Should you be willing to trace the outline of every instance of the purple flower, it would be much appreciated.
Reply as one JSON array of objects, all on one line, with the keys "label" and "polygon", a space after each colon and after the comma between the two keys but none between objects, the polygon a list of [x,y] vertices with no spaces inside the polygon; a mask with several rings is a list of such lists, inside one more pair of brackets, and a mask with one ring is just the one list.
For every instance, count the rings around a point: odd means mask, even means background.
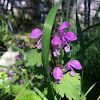
[{"label": "purple flower", "polygon": [[19,57],[17,54],[15,57],[18,61]]},{"label": "purple flower", "polygon": [[54,52],[53,53],[55,57],[58,55],[60,55],[60,50],[58,48],[61,43],[61,41],[57,35],[55,35],[53,39],[51,41],[52,45],[54,49]]},{"label": "purple flower", "polygon": [[59,67],[55,67],[53,71],[53,76],[55,79],[55,83],[60,83],[60,79],[63,77],[63,73],[61,69]]},{"label": "purple flower", "polygon": [[38,39],[37,48],[37,49],[41,49],[42,47],[41,40],[42,42],[42,34],[43,34],[41,30],[39,29],[34,29],[29,36],[31,37],[29,38],[37,38]]},{"label": "purple flower", "polygon": [[[63,39],[61,39],[62,41],[62,43],[61,43],[65,50],[65,52],[69,52],[70,50],[70,46],[69,45],[70,41],[74,41],[78,39],[77,38],[76,35],[72,32],[70,31],[66,33],[63,29],[68,28],[70,28],[70,26],[68,22],[63,22],[58,29],[57,33],[58,32],[59,34],[60,32],[59,37]],[[64,48],[64,46],[65,46],[65,47]]]},{"label": "purple flower", "polygon": [[21,58],[24,59],[24,55],[21,55]]},{"label": "purple flower", "polygon": [[35,91],[34,87],[33,90],[34,91]]},{"label": "purple flower", "polygon": [[54,50],[53,54],[56,58],[57,55],[60,55],[60,50],[59,49],[55,49],[55,52]]},{"label": "purple flower", "polygon": [[[77,38],[75,34],[74,33],[69,31],[70,32],[67,32],[64,36],[63,34],[62,41],[62,46],[64,46],[66,47],[64,48],[66,52],[69,52],[70,50],[70,46],[69,45],[70,41],[78,40],[77,39]],[[65,46],[65,45],[66,45],[67,46]]]},{"label": "purple flower", "polygon": [[67,32],[64,36],[64,38],[68,39],[69,41],[73,41],[77,40],[77,38],[75,34],[72,32],[71,31]]},{"label": "purple flower", "polygon": [[23,49],[23,46],[21,45],[18,47],[21,49]]},{"label": "purple flower", "polygon": [[81,70],[82,68],[82,67],[79,61],[77,60],[73,60],[69,62],[68,63],[66,67],[67,70],[71,70],[70,74],[71,76],[75,76],[75,73],[74,68],[78,70]]},{"label": "purple flower", "polygon": [[9,72],[12,76],[14,73],[12,70],[8,70],[8,74]]},{"label": "purple flower", "polygon": [[23,67],[21,65],[17,68],[21,69]]},{"label": "purple flower", "polygon": [[12,81],[12,77],[10,75],[9,80]]},{"label": "purple flower", "polygon": [[60,45],[61,43],[61,42],[58,36],[56,34],[53,39],[51,41],[52,44],[55,45]]},{"label": "purple flower", "polygon": [[61,34],[58,36],[62,37],[64,35],[65,31],[62,29],[69,28],[70,28],[70,26],[68,22],[63,22],[58,29],[57,32]]},{"label": "purple flower", "polygon": [[22,80],[20,80],[21,85],[22,85],[24,81]]}]

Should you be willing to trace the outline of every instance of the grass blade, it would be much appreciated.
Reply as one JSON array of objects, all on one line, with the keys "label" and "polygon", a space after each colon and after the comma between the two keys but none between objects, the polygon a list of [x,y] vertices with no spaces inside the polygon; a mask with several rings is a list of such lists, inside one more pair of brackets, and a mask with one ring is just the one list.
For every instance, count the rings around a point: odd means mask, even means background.
[{"label": "grass blade", "polygon": [[24,75],[19,71],[17,69],[11,68],[1,65],[0,66],[1,68],[5,68],[13,71],[20,74],[22,76]]},{"label": "grass blade", "polygon": [[81,32],[83,33],[87,31],[92,28],[99,26],[100,26],[100,23],[96,23],[98,24],[95,24],[91,26],[88,27]]},{"label": "grass blade", "polygon": [[66,13],[66,21],[68,21],[68,16],[70,3],[70,0],[68,0],[68,5]]},{"label": "grass blade", "polygon": [[81,60],[82,67],[81,80],[81,94],[82,96],[83,86],[83,81],[84,67],[84,59],[85,55],[84,54],[85,50],[84,49],[84,45],[83,34],[81,29],[79,20],[77,12],[77,9],[76,12],[76,23],[78,36],[79,42],[81,49],[80,47],[81,57],[82,57]]},{"label": "grass blade", "polygon": [[43,30],[42,43],[42,58],[43,64],[46,70],[47,75],[50,82],[49,66],[49,55],[50,41],[51,33],[53,25],[57,11],[59,7],[62,2],[62,0],[54,6],[50,11],[46,19]]},{"label": "grass blade", "polygon": [[86,97],[89,92],[93,89],[97,82],[95,82],[88,90],[85,94],[82,99],[83,100],[84,98],[85,97]]},{"label": "grass blade", "polygon": [[94,43],[100,40],[100,37],[98,37],[88,42],[85,46],[85,50],[89,47]]},{"label": "grass blade", "polygon": [[27,54],[21,49],[16,46],[4,41],[2,41],[13,48],[17,50],[23,55],[26,57],[27,60]]}]

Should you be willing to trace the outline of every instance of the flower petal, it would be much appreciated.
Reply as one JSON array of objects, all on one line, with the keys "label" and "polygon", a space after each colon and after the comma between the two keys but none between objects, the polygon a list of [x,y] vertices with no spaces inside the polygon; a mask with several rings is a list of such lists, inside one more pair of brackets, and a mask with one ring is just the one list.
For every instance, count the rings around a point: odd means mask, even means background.
[{"label": "flower petal", "polygon": [[62,37],[65,33],[65,31],[64,30],[60,30],[56,32],[61,33],[57,36]]},{"label": "flower petal", "polygon": [[56,34],[53,39],[51,41],[52,44],[55,45],[60,45],[61,43],[61,42],[58,36]]},{"label": "flower petal", "polygon": [[55,67],[53,71],[53,77],[56,79],[61,79],[63,75],[63,74],[62,70],[58,67]]},{"label": "flower petal", "polygon": [[75,76],[75,71],[73,70],[71,70],[70,73],[71,76]]},{"label": "flower petal", "polygon": [[55,58],[57,55],[57,54],[54,50],[53,54]]},{"label": "flower petal", "polygon": [[53,53],[55,57],[58,55],[60,55],[60,50],[59,49],[55,49],[55,51]]},{"label": "flower petal", "polygon": [[37,49],[41,49],[42,47],[42,46],[41,42],[38,41],[37,45]]},{"label": "flower petal", "polygon": [[65,52],[70,52],[70,46],[68,45],[64,48],[65,50]]},{"label": "flower petal", "polygon": [[69,62],[66,67],[67,70],[71,70],[71,65],[70,67]]},{"label": "flower petal", "polygon": [[61,29],[62,30],[65,28],[70,28],[70,26],[68,22],[63,22],[60,26],[57,31],[59,33],[61,33]]},{"label": "flower petal", "polygon": [[67,63],[72,67],[74,67],[74,68],[79,70],[83,68],[82,67],[79,61],[77,60],[73,60]]},{"label": "flower petal", "polygon": [[42,38],[42,36],[39,36],[37,45],[37,49],[41,49],[42,47],[42,42],[41,44]]},{"label": "flower petal", "polygon": [[65,39],[63,35],[62,40],[62,46],[65,46],[67,41]]},{"label": "flower petal", "polygon": [[71,41],[77,40],[77,39],[76,35],[72,32],[71,31],[67,32],[64,36],[66,38]]},{"label": "flower petal", "polygon": [[29,36],[31,37],[29,38],[36,38],[40,36],[41,34],[42,36],[42,31],[39,29],[34,29]]}]

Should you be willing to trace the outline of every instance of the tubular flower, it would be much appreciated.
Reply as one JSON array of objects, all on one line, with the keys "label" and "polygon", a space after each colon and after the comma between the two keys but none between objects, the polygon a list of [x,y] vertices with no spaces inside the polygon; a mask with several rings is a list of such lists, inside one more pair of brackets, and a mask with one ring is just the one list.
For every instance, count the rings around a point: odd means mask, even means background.
[{"label": "tubular flower", "polygon": [[10,75],[9,80],[12,81],[12,77]]},{"label": "tubular flower", "polygon": [[53,39],[52,38],[51,42],[54,49],[54,52],[53,53],[55,57],[58,55],[60,55],[60,50],[58,48],[61,43],[61,42],[58,36],[56,34]]},{"label": "tubular flower", "polygon": [[55,67],[53,71],[53,76],[55,79],[55,83],[60,83],[61,81],[60,80],[63,76],[63,72],[62,71],[59,67]]},{"label": "tubular flower", "polygon": [[11,70],[8,70],[8,72],[11,76],[12,75],[15,73]]},{"label": "tubular flower", "polygon": [[41,30],[39,29],[35,29],[30,33],[29,37],[30,35],[30,38],[37,38],[38,39],[37,48],[37,49],[41,49],[42,47],[41,40],[42,42],[42,34],[43,34]]},{"label": "tubular flower", "polygon": [[15,59],[17,59],[18,61],[19,57],[18,54],[17,56],[16,54]]},{"label": "tubular flower", "polygon": [[60,32],[59,36],[62,37],[65,33],[66,32],[62,29],[69,28],[70,28],[70,26],[68,22],[63,22],[59,27],[57,31],[59,34]]},{"label": "tubular flower", "polygon": [[74,68],[78,70],[81,70],[82,68],[82,67],[79,61],[77,60],[73,60],[69,62],[68,63],[66,67],[67,70],[71,70],[70,74],[71,76],[75,76],[75,73]]},{"label": "tubular flower", "polygon": [[21,65],[17,68],[21,69],[23,67]]},{"label": "tubular flower", "polygon": [[59,37],[63,39],[60,40],[62,40],[62,44],[61,42],[62,46],[66,46],[64,47],[65,51],[65,52],[69,52],[70,50],[70,46],[69,45],[70,41],[74,41],[78,39],[77,38],[76,35],[72,32],[70,31],[66,33],[63,29],[68,28],[70,28],[70,26],[68,22],[63,22],[58,29],[57,31],[59,34],[60,32]]},{"label": "tubular flower", "polygon": [[66,52],[69,52],[70,50],[70,46],[69,45],[70,41],[74,41],[78,39],[77,38],[75,34],[72,32],[70,31],[66,33],[62,38],[62,45],[66,45],[64,49],[65,49]]},{"label": "tubular flower", "polygon": [[20,80],[21,85],[22,85],[24,81],[22,80]]}]

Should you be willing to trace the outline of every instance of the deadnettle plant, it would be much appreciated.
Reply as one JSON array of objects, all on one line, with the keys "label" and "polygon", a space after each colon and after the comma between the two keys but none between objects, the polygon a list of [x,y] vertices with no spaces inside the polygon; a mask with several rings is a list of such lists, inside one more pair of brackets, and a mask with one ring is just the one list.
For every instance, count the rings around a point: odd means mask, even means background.
[{"label": "deadnettle plant", "polygon": [[[59,34],[54,36],[51,41],[50,50],[51,48],[50,52],[51,50],[51,55],[54,55],[50,57],[52,58],[50,59],[53,59],[57,57],[58,54],[58,56],[61,55],[60,52],[64,47],[65,52],[70,52],[70,44],[69,46],[70,41],[74,41],[77,40],[77,37],[73,32],[69,31],[67,32],[63,29],[68,28],[70,28],[71,27],[69,23],[67,22],[63,22],[59,27],[57,31],[58,34],[59,32]],[[65,69],[67,70],[65,71],[70,71],[70,75],[73,76],[75,76],[75,72],[74,69],[81,70],[82,68],[82,67],[79,61],[77,60],[73,60],[69,62],[68,63]],[[42,34],[43,34],[41,30],[39,29],[35,29],[30,33],[29,37],[30,35],[30,38],[36,38],[38,39],[37,48],[37,49],[41,49],[42,47],[41,40],[42,42]],[[53,65],[53,76],[55,79],[55,83],[59,83],[61,82],[60,80],[63,76],[63,69],[62,69],[59,67],[54,67],[57,65]],[[55,60],[51,60],[53,61]]]},{"label": "deadnettle plant", "polygon": [[67,33],[63,30],[66,28],[70,28],[70,26],[68,22],[63,22],[58,29],[57,32],[60,33],[59,36],[62,42],[61,46],[62,44],[62,47],[64,47],[65,52],[69,52],[70,50],[70,46],[69,45],[70,41],[74,41],[78,39],[77,38],[75,34],[73,32],[69,31]]},{"label": "deadnettle plant", "polygon": [[53,71],[53,76],[55,79],[55,83],[60,83],[61,81],[60,80],[63,76],[62,68],[61,70],[59,67],[55,67]]},{"label": "deadnettle plant", "polygon": [[41,40],[42,42],[42,31],[39,29],[34,29],[29,36],[31,37],[29,38],[37,38],[38,39],[37,48],[37,49],[41,49],[42,47]]},{"label": "deadnettle plant", "polygon": [[73,60],[69,62],[68,63],[66,67],[66,68],[68,71],[71,70],[70,73],[71,76],[75,76],[75,72],[74,69],[81,70],[82,68],[82,67],[79,61],[77,60]]},{"label": "deadnettle plant", "polygon": [[58,55],[60,55],[60,50],[58,48],[61,43],[61,42],[58,36],[56,34],[52,40],[51,41],[53,49],[54,47],[54,52],[53,53],[55,57]]}]

